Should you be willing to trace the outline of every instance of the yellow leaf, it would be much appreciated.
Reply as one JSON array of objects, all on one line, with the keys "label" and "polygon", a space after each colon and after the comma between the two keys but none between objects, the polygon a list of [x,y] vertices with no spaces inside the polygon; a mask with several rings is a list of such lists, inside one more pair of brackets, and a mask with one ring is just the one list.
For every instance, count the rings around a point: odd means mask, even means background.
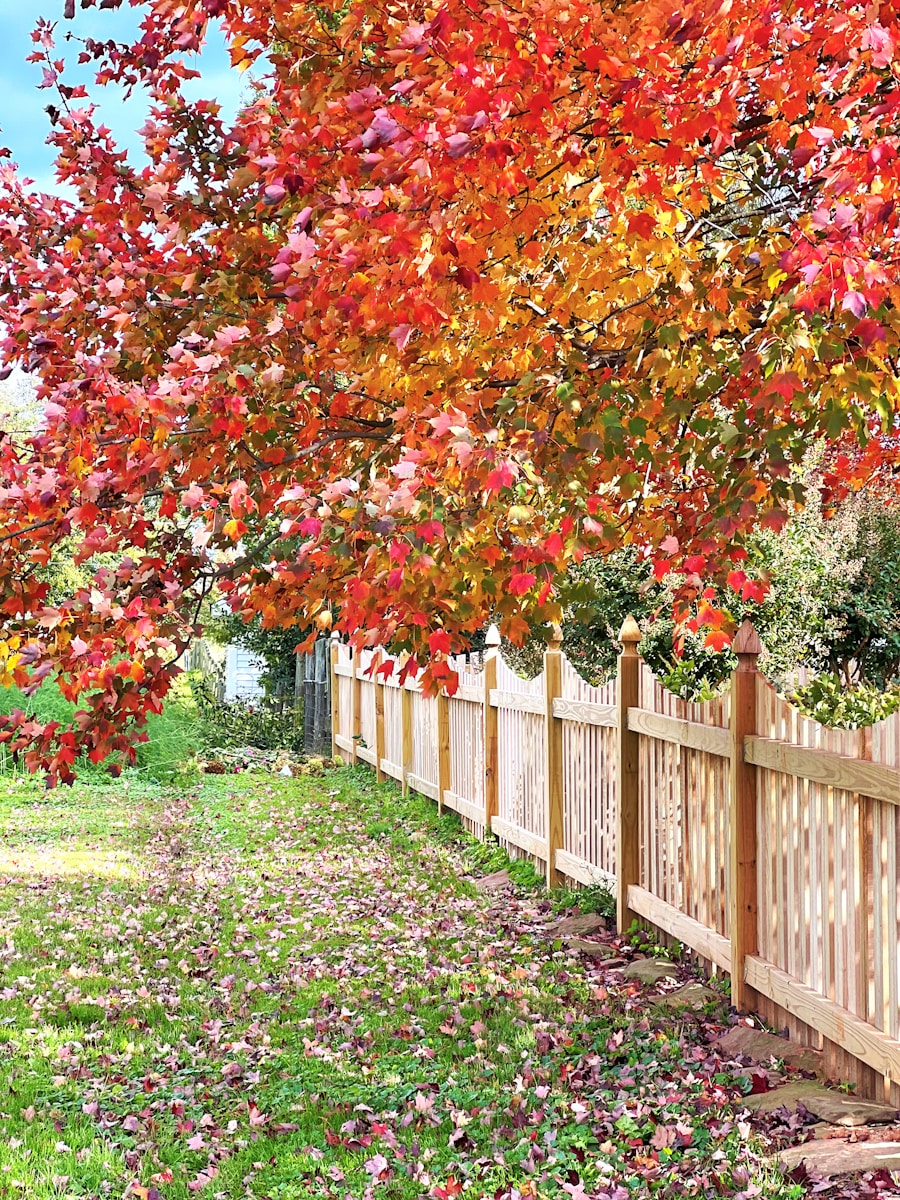
[{"label": "yellow leaf", "polygon": [[235,519],[227,521],[223,528],[223,533],[228,537],[234,541],[238,540],[247,529],[244,523]]}]

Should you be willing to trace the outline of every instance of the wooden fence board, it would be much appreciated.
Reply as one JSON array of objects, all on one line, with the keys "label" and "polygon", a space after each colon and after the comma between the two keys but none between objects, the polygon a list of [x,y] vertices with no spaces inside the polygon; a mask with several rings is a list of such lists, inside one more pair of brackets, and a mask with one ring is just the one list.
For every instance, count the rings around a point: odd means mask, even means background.
[{"label": "wooden fence board", "polygon": [[382,772],[400,782],[403,782],[403,770],[402,766],[392,763],[388,758],[382,758],[380,766]]},{"label": "wooden fence board", "polygon": [[555,856],[556,865],[558,870],[577,882],[587,886],[599,884],[604,884],[611,887],[615,885],[615,876],[589,861],[572,854],[563,849],[557,849]]},{"label": "wooden fence board", "polygon": [[766,995],[782,1008],[792,1013],[807,1024],[820,1029],[830,1040],[839,1043],[855,1057],[871,1067],[880,1074],[893,1079],[900,1078],[900,1041],[878,1030],[833,1001],[825,999],[808,986],[776,967],[754,956],[746,959],[745,972],[747,982],[756,990]]},{"label": "wooden fence board", "polygon": [[818,748],[814,749],[763,737],[750,737],[745,741],[744,753],[745,761],[792,776],[895,804],[900,806],[900,769],[885,766],[852,758]]},{"label": "wooden fence board", "polygon": [[559,719],[600,726],[615,728],[618,722],[615,704],[601,704],[572,700],[565,697],[558,697],[553,700],[553,716]]},{"label": "wooden fence board", "polygon": [[544,697],[492,689],[489,694],[489,703],[494,707],[516,711],[536,714],[542,716],[546,715],[546,702]]},{"label": "wooden fence board", "polygon": [[[614,883],[625,911],[653,925],[663,939],[676,937],[710,965],[740,972],[761,1015],[802,1042],[823,1047],[828,1073],[855,1083],[860,1094],[900,1098],[900,713],[864,733],[827,729],[803,716],[755,673],[743,717],[732,736],[730,692],[700,704],[671,695],[637,657],[636,690],[622,707],[623,695],[616,679],[597,686],[584,681],[564,656],[534,679],[522,679],[503,661],[493,640],[486,660],[454,659],[460,689],[438,700],[412,678],[400,688],[398,670],[377,685],[370,671],[373,651],[353,655],[340,643],[333,644],[332,746],[346,758],[377,764],[383,772],[454,810],[477,837],[491,830],[509,852],[583,885]],[[633,738],[632,821],[619,828],[619,757],[623,737]],[[748,928],[733,942],[739,904],[750,904],[756,883],[758,949],[753,954]],[[743,796],[743,816],[736,821],[734,775],[738,754],[751,790]],[[620,835],[636,858],[636,878],[622,881]],[[756,855],[755,881],[749,874],[752,855],[735,864],[736,837]],[[743,891],[733,892],[736,871],[743,872]]]},{"label": "wooden fence board", "polygon": [[409,787],[425,795],[434,800],[438,799],[438,788],[437,784],[422,778],[412,773],[407,773],[407,782]]},{"label": "wooden fence board", "polygon": [[474,824],[484,824],[484,812],[483,808],[470,802],[449,790],[445,790],[443,798],[445,806],[456,812],[462,817],[467,819]]},{"label": "wooden fence board", "polygon": [[522,827],[513,824],[498,817],[494,817],[492,821],[492,830],[500,838],[516,846],[537,858],[546,859],[547,853],[547,844],[545,839],[534,834]]},{"label": "wooden fence board", "polygon": [[731,972],[731,947],[727,938],[709,928],[642,888],[633,885],[628,892],[628,906],[649,921],[724,970]]},{"label": "wooden fence board", "polygon": [[732,740],[729,731],[682,719],[650,712],[634,707],[628,709],[628,729],[655,739],[727,758],[732,754]]}]

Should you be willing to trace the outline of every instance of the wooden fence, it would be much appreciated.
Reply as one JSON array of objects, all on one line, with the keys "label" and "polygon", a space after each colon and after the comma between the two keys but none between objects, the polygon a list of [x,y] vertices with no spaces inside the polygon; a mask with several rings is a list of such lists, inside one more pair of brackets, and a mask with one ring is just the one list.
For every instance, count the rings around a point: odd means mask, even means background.
[{"label": "wooden fence", "polygon": [[900,1102],[900,714],[866,730],[839,732],[804,717],[774,691],[756,669],[760,643],[747,622],[735,642],[739,665],[726,692],[708,703],[688,703],[668,692],[638,655],[639,630],[631,619],[624,626],[617,678],[598,688],[583,682],[556,642],[546,651],[543,673],[526,682],[503,662],[493,630],[483,662],[456,661],[460,684],[454,696],[426,694],[415,680],[375,672],[387,659],[380,650],[352,654],[346,644],[331,641],[333,753],[370,766],[456,811],[476,836],[491,831],[513,854],[526,854],[543,867],[549,883],[607,881],[617,889],[619,929],[636,919],[685,944],[712,968],[731,974],[733,1003],[741,1010],[754,1010],[799,1041],[824,1049],[827,1073],[855,1083],[860,1094]]},{"label": "wooden fence", "polygon": [[319,638],[316,642],[311,652],[296,655],[296,670],[294,690],[294,705],[298,709],[302,698],[304,752],[314,754],[332,754],[332,701],[331,697],[332,681],[329,666],[329,642],[327,638]]}]

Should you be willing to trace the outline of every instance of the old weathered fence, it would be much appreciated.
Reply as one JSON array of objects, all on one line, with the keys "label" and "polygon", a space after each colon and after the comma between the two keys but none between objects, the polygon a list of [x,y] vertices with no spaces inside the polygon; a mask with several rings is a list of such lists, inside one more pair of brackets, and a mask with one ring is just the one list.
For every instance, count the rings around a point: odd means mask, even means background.
[{"label": "old weathered fence", "polygon": [[460,684],[454,696],[425,694],[416,681],[377,671],[387,658],[379,650],[353,654],[345,644],[332,640],[334,753],[360,761],[453,809],[478,837],[490,829],[511,852],[531,856],[554,884],[564,877],[583,884],[607,879],[617,890],[620,929],[637,919],[692,949],[708,964],[731,975],[734,1004],[755,1011],[806,1044],[823,1046],[828,1073],[855,1082],[861,1094],[900,1100],[900,715],[861,731],[833,731],[801,715],[757,672],[759,641],[747,622],[735,642],[739,664],[728,690],[708,703],[689,703],[668,692],[638,656],[639,629],[630,620],[624,626],[617,678],[599,688],[586,684],[554,643],[546,652],[542,674],[529,681],[519,678],[501,658],[495,633],[481,666],[456,661]]},{"label": "old weathered fence", "polygon": [[313,754],[332,754],[332,674],[330,666],[330,644],[328,638],[319,638],[310,652],[296,655],[295,706],[302,699],[303,727],[303,743],[305,752]]}]

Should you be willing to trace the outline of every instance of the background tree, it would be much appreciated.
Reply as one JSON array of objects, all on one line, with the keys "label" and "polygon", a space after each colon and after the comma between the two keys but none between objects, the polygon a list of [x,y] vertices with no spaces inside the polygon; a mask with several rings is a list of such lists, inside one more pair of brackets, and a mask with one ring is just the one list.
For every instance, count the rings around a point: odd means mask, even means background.
[{"label": "background tree", "polygon": [[[694,601],[715,645],[728,642],[727,613],[699,595],[709,574],[745,554],[749,530],[780,527],[801,488],[790,469],[822,435],[833,445],[828,484],[834,491],[895,469],[898,278],[896,8],[832,0],[618,3],[557,0],[516,8],[451,0],[424,14],[420,5],[299,5],[289,0],[144,0],[141,40],[81,44],[99,79],[148,90],[147,166],[133,166],[98,122],[83,89],[66,84],[49,22],[38,26],[34,58],[43,64],[61,178],[77,201],[31,194],[8,166],[0,179],[0,312],[5,357],[38,375],[43,427],[23,448],[4,439],[0,463],[0,603],[5,619],[2,678],[22,682],[52,672],[82,712],[69,729],[12,719],[5,734],[54,775],[68,777],[76,752],[129,754],[128,727],[160,707],[204,592],[218,584],[236,610],[257,612],[264,626],[338,623],[357,638],[428,656],[432,682],[451,677],[445,657],[495,612],[511,639],[561,614],[553,583],[571,562],[627,546],[680,577],[679,602]],[[214,102],[185,99],[186,56],[201,44],[211,19],[221,23],[236,70],[257,64],[256,97],[227,129]],[[90,587],[52,605],[39,571],[72,536],[78,562],[111,553]],[[760,591],[746,573],[738,586],[744,603]]]}]

